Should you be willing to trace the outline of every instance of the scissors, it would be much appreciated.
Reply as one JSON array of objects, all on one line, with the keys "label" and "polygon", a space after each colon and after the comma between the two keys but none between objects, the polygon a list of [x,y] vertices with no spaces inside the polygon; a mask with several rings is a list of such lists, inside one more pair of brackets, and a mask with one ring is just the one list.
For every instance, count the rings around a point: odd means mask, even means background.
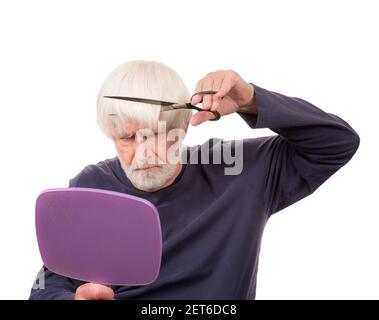
[{"label": "scissors", "polygon": [[[166,111],[182,109],[193,109],[199,112],[205,111],[207,112],[211,112],[215,117],[209,121],[215,121],[220,119],[221,115],[217,111],[205,110],[190,103],[177,103],[159,100],[148,99],[144,98],[131,97],[119,96],[102,96],[105,98],[133,101],[143,103],[159,105],[161,106],[161,110],[162,112]],[[193,96],[200,94],[200,95],[209,94],[214,94],[218,91],[209,90],[207,91],[201,91],[196,93],[192,95],[190,101],[192,101]],[[114,113],[109,115],[115,115]]]}]

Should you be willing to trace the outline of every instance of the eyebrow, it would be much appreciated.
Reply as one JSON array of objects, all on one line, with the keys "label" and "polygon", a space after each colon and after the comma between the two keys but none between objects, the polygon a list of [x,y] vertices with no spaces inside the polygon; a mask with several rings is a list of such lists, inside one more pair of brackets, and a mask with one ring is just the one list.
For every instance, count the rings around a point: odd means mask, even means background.
[{"label": "eyebrow", "polygon": [[[132,137],[136,135],[136,132],[128,132],[123,129],[121,132],[120,136],[118,137],[123,138],[125,138]],[[149,129],[155,134],[158,133],[158,130]]]}]

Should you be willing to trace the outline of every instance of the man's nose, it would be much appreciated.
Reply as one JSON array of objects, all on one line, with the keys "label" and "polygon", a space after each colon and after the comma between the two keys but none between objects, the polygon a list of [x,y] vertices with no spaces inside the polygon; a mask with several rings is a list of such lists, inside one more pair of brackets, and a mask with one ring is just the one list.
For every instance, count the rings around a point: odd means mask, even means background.
[{"label": "man's nose", "polygon": [[155,157],[155,145],[154,140],[153,142],[151,138],[147,140],[142,142],[137,143],[137,145],[135,155],[136,160],[141,162],[145,162],[149,160],[150,160],[154,161]]}]

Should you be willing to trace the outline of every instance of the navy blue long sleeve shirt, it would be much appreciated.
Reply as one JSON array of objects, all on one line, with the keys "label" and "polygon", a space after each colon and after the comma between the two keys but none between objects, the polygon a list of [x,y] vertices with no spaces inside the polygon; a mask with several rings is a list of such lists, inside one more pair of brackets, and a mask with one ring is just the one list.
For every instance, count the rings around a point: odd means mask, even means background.
[{"label": "navy blue long sleeve shirt", "polygon": [[[122,192],[147,199],[157,207],[161,222],[163,242],[162,262],[159,275],[155,282],[144,286],[112,286],[116,299],[255,299],[255,294],[260,246],[264,228],[270,216],[312,193],[332,175],[349,161],[358,148],[360,139],[357,133],[343,120],[337,116],[326,112],[302,99],[281,94],[254,85],[258,114],[237,113],[252,128],[270,128],[276,135],[244,139],[242,144],[215,138],[207,141],[204,145],[191,146],[186,153],[188,163],[184,164],[180,173],[171,185],[156,192],[145,192],[135,188],[124,173],[117,157],[86,166],[79,174],[70,180],[70,187],[88,187]],[[85,283],[53,273],[43,265],[45,289],[31,289],[30,299],[74,299],[76,288]],[[192,160],[203,152],[206,144],[211,145],[211,154],[225,147],[243,147],[243,168],[241,173],[236,175],[226,175],[224,170],[229,164],[222,162],[218,164],[195,164]]]}]

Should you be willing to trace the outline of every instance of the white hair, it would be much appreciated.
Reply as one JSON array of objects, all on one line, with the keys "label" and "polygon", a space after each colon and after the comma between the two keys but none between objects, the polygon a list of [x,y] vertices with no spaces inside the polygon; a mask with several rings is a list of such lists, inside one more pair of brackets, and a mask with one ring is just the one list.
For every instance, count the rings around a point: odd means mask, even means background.
[{"label": "white hair", "polygon": [[178,73],[171,68],[164,64],[156,61],[148,60],[132,60],[120,65],[113,70],[102,85],[97,98],[97,122],[100,128],[108,138],[113,139],[120,136],[124,133],[125,121],[132,120],[147,126],[149,128],[156,128],[158,120],[165,120],[167,130],[178,128],[186,130],[192,115],[192,110],[175,110],[160,113],[160,106],[156,105],[115,99],[106,98],[102,97],[106,95],[139,97],[144,98],[168,101],[179,103],[189,102],[190,95],[188,90]]}]

